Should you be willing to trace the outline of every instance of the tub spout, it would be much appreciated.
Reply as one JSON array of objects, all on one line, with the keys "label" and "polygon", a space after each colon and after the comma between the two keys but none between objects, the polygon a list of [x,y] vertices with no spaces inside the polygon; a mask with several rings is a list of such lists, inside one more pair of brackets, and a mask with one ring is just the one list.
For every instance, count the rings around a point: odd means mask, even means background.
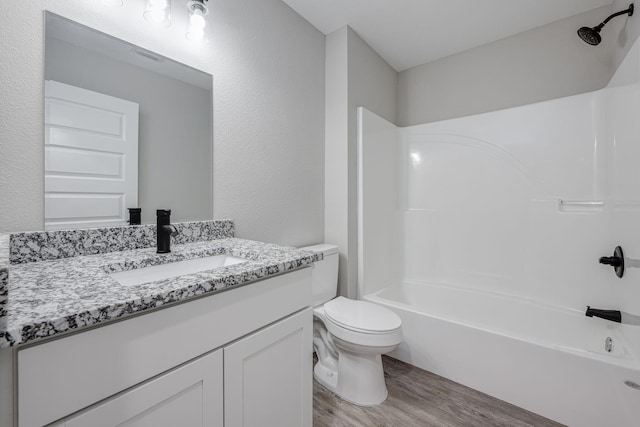
[{"label": "tub spout", "polygon": [[588,317],[597,317],[615,322],[620,323],[622,322],[622,318],[621,311],[615,310],[605,310],[592,308],[588,305],[585,314]]}]

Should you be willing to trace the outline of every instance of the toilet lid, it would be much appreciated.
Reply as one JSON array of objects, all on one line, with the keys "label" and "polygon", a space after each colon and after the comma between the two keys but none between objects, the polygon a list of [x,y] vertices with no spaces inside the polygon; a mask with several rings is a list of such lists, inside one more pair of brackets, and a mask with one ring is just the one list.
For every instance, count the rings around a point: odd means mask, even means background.
[{"label": "toilet lid", "polygon": [[401,327],[401,320],[398,315],[386,308],[370,302],[353,300],[342,297],[338,297],[324,304],[325,313],[328,319],[342,327],[352,330],[373,333],[382,333],[394,331]]}]

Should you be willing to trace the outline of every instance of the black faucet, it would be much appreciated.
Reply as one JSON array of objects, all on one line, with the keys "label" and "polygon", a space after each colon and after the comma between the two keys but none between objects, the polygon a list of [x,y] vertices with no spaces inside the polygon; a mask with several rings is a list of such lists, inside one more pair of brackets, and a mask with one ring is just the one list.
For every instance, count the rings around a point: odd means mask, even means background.
[{"label": "black faucet", "polygon": [[597,317],[619,323],[623,322],[622,321],[622,315],[621,311],[615,310],[611,310],[595,309],[588,306],[585,314],[588,317]]},{"label": "black faucet", "polygon": [[170,224],[171,209],[159,209],[157,212],[157,253],[167,253],[171,252],[170,247],[171,240],[170,237],[178,234],[176,227]]}]

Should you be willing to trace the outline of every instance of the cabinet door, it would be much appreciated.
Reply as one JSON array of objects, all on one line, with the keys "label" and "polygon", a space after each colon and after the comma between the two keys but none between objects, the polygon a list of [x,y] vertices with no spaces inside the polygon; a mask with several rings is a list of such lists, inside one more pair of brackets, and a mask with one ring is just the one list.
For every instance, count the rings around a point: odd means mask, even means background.
[{"label": "cabinet door", "polygon": [[103,403],[93,407],[56,425],[68,427],[111,427],[115,426],[146,427],[213,427],[223,427],[223,358],[222,349],[211,353],[148,382]]},{"label": "cabinet door", "polygon": [[312,425],[312,310],[309,308],[282,320],[242,339],[224,348],[225,427],[299,427]]}]

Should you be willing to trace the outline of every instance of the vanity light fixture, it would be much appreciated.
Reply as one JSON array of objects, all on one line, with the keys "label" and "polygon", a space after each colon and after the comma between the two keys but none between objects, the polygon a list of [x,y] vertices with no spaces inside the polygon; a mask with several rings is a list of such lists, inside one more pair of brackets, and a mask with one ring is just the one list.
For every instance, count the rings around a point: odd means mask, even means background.
[{"label": "vanity light fixture", "polygon": [[189,24],[186,35],[186,38],[191,41],[201,41],[204,39],[206,22],[205,17],[208,13],[208,9],[205,4],[206,0],[192,0],[187,3],[187,8],[189,12]]},{"label": "vanity light fixture", "polygon": [[143,14],[144,18],[149,22],[154,24],[161,25],[167,27],[171,25],[171,9],[170,0],[146,0],[145,10]]}]

